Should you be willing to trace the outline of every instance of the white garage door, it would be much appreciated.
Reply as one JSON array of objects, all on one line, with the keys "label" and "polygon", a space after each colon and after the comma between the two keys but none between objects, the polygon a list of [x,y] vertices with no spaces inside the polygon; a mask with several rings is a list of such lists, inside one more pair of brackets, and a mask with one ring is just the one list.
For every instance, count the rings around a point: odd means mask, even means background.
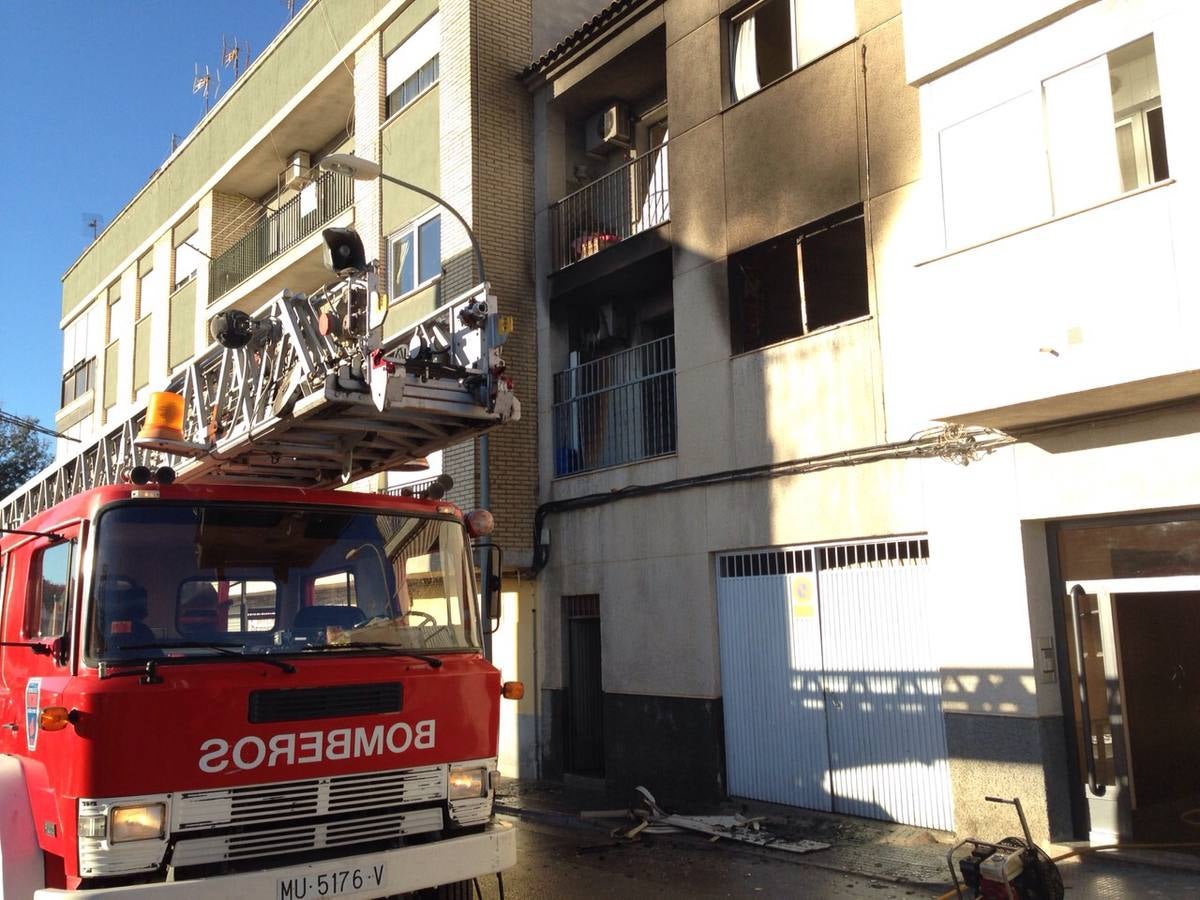
[{"label": "white garage door", "polygon": [[931,642],[927,608],[928,543],[920,537],[861,543],[797,547],[722,554],[716,563],[728,783],[732,795],[951,830],[953,825],[948,761],[940,700],[940,680]]}]

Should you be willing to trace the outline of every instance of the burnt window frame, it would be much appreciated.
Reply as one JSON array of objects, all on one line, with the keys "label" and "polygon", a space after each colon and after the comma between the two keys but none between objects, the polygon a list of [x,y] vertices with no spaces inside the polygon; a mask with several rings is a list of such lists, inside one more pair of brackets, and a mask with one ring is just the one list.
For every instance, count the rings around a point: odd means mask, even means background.
[{"label": "burnt window frame", "polygon": [[[784,233],[729,255],[727,265],[731,355],[741,355],[869,318],[873,315],[871,293],[871,269],[865,205],[859,203],[789,232]],[[804,276],[804,250],[806,242],[811,244],[838,228],[857,225],[861,235],[861,269],[856,269],[861,295],[842,300],[843,304],[852,308],[854,314],[831,320],[826,318],[833,308],[818,316],[810,315],[810,289]],[[795,249],[790,264],[794,266],[794,293],[784,297],[784,302],[795,302],[795,310],[776,310],[776,318],[784,322],[783,326],[776,322],[772,331],[764,337],[763,332],[770,329],[759,328],[752,340],[748,335],[748,311],[745,269],[738,263],[759,256],[766,260],[769,253],[781,253],[775,246],[782,244]],[[794,312],[799,321],[794,329],[785,325],[788,312]],[[770,262],[786,267],[789,263],[781,257]],[[760,299],[759,312],[768,307]]]}]

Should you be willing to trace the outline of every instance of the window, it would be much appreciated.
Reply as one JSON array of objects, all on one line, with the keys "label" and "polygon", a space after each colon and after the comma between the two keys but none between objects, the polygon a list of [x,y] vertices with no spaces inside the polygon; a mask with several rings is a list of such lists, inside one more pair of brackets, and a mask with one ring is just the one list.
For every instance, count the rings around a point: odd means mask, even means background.
[{"label": "window", "polygon": [[272,581],[213,580],[196,579],[184,581],[180,586],[175,615],[175,629],[181,635],[202,640],[224,635],[271,631],[275,627],[278,586]]},{"label": "window", "polygon": [[412,650],[477,650],[479,643],[470,551],[463,526],[457,520],[296,505],[137,503],[111,506],[97,520],[88,623],[88,656],[92,659],[148,659],[169,651],[172,657],[236,659],[242,654],[377,653],[380,645]]},{"label": "window", "polygon": [[730,20],[730,58],[731,98],[736,102],[855,37],[856,31],[854,4],[849,0],[763,0]]},{"label": "window", "polygon": [[29,636],[33,638],[49,638],[61,636],[65,628],[69,581],[72,568],[73,542],[63,542],[46,548],[42,551],[27,621]]},{"label": "window", "polygon": [[1153,36],[1147,36],[1038,83],[1036,88],[940,130],[939,147],[947,247],[970,245],[1036,223],[1050,217],[1076,211],[1169,178],[1165,131]]},{"label": "window", "polygon": [[91,303],[87,309],[76,317],[63,331],[64,352],[61,391],[61,406],[64,407],[83,396],[95,386],[96,365],[95,360],[98,353],[102,318],[106,310],[99,301]]},{"label": "window", "polygon": [[386,117],[390,117],[401,110],[439,80],[440,14],[435,14],[387,57],[385,64]]},{"label": "window", "polygon": [[795,232],[775,238],[729,257],[730,307],[734,353],[749,351],[869,314],[865,235],[861,204]]},{"label": "window", "polygon": [[152,253],[147,253],[139,263],[138,287],[134,315],[135,320],[144,316],[149,312],[151,305],[167,296],[167,274],[164,268],[155,268],[153,264]]},{"label": "window", "polygon": [[440,215],[436,214],[417,223],[407,226],[389,240],[389,271],[391,275],[391,296],[394,300],[427,284],[441,274]]},{"label": "window", "polygon": [[1043,82],[1048,151],[1055,214],[1077,209],[1169,177],[1162,111],[1153,36],[1147,36]]},{"label": "window", "polygon": [[200,267],[203,256],[193,245],[196,241],[199,232],[193,231],[179,242],[175,248],[174,267],[174,280],[173,291],[178,289],[196,277]]},{"label": "window", "polygon": [[62,377],[61,407],[65,407],[91,390],[95,385],[96,359],[94,357],[79,363]]}]

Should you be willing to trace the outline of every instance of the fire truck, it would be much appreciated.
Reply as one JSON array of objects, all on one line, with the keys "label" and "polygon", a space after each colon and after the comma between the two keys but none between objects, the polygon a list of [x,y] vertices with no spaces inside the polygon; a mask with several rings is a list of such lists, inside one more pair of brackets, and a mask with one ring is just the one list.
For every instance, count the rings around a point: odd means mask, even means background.
[{"label": "fire truck", "polygon": [[445,476],[406,497],[336,489],[484,432],[520,412],[499,352],[506,332],[486,283],[444,304],[423,320],[388,335],[383,327],[387,303],[352,231],[330,229],[325,235],[333,281],[312,295],[284,291],[252,315],[229,310],[213,319],[214,346],[193,360],[137,412],[0,502],[0,894],[7,900],[116,897],[308,900],[315,897],[470,896],[474,880],[515,864],[514,830],[492,817],[500,701],[523,692],[519,682],[504,683],[482,651],[484,635],[499,614],[498,549],[490,545],[491,515],[484,508],[465,513],[445,499]]}]

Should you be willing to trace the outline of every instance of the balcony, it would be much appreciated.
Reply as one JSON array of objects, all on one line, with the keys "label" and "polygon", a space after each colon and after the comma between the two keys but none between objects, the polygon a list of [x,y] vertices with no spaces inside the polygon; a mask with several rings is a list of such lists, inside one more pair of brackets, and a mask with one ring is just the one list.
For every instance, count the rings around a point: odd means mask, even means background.
[{"label": "balcony", "polygon": [[352,178],[326,171],[275,211],[264,216],[230,248],[213,259],[210,271],[208,304],[212,304],[241,284],[352,205],[354,195]]},{"label": "balcony", "polygon": [[555,373],[553,416],[556,478],[674,453],[677,448],[674,335],[668,336]]},{"label": "balcony", "polygon": [[557,202],[551,208],[551,223],[555,272],[560,270],[643,232],[670,221],[668,181],[668,149],[665,141],[649,153],[631,160]]}]

